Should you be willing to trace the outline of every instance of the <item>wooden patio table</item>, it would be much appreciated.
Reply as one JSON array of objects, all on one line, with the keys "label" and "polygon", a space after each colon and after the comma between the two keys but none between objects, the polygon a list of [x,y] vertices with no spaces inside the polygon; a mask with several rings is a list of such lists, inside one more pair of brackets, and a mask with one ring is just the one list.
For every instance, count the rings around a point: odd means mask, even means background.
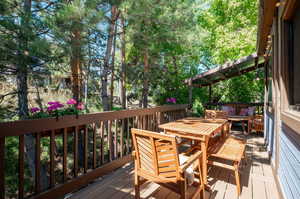
[{"label": "wooden patio table", "polygon": [[207,150],[209,138],[216,133],[221,132],[219,131],[223,132],[224,127],[227,123],[228,121],[224,119],[206,119],[202,118],[188,117],[189,118],[184,118],[176,121],[167,123],[160,125],[159,124],[159,128],[163,129],[165,133],[175,135],[184,138],[193,140],[201,142],[200,143],[201,151],[203,152],[202,161],[202,168],[204,183],[205,184],[207,188],[209,188],[207,185]]}]

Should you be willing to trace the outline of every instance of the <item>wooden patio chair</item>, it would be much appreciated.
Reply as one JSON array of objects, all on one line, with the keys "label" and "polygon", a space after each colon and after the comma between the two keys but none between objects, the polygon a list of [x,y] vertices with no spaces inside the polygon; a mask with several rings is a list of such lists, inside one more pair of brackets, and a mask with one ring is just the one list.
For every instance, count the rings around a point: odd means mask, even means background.
[{"label": "wooden patio chair", "polygon": [[[210,110],[205,110],[205,118],[208,119],[228,119],[228,113],[226,111]],[[221,139],[221,136],[220,136],[222,132],[220,132],[222,131],[218,132],[209,139],[209,141],[208,146],[212,145],[217,142]],[[230,131],[229,123],[228,122],[226,126],[225,124],[223,131],[223,134],[226,138],[229,135]]]},{"label": "wooden patio chair", "polygon": [[237,195],[239,196],[241,192],[241,190],[239,168],[243,158],[245,158],[245,152],[246,142],[247,141],[229,136],[225,139],[222,139],[222,140],[215,144],[210,146],[208,149],[208,164],[220,167],[234,171],[237,188]]},{"label": "wooden patio chair", "polygon": [[200,162],[202,157],[202,151],[197,151],[186,158],[188,160],[180,164],[179,155],[175,136],[160,134],[155,132],[132,128],[131,131],[135,150],[133,153],[135,164],[135,198],[140,198],[140,185],[144,183],[147,180],[154,182],[171,190],[181,195],[180,198],[185,199],[188,197],[188,190],[186,170],[189,168],[198,169],[198,173],[194,173],[198,177],[192,186],[196,185],[196,190],[192,197],[193,199],[198,194],[202,195],[203,199],[205,197],[203,180],[201,172],[201,166]]},{"label": "wooden patio chair", "polygon": [[228,119],[228,113],[226,111],[212,110],[205,110],[205,118],[208,119]]},{"label": "wooden patio chair", "polygon": [[[240,195],[241,189],[240,182],[239,167],[243,158],[245,158],[245,153],[246,141],[229,135],[229,131],[230,129],[227,124],[225,132],[225,136],[221,137],[222,136],[214,136],[209,140],[208,145],[208,164],[221,167],[227,169],[233,170],[235,173],[235,178],[237,186],[237,194]],[[226,111],[205,110],[205,117],[208,119],[214,118],[215,119],[228,119],[228,115]]]},{"label": "wooden patio chair", "polygon": [[263,133],[264,131],[264,119],[263,115],[255,115],[250,125],[251,126],[250,130],[251,128],[250,132],[252,132],[252,130],[255,130],[255,132],[259,132]]}]

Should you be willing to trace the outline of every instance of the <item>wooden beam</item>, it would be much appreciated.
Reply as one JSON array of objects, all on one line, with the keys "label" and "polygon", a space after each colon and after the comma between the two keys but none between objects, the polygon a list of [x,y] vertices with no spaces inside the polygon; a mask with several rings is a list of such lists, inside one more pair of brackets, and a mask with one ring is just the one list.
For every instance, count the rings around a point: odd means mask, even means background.
[{"label": "wooden beam", "polygon": [[257,54],[260,56],[264,55],[265,50],[267,45],[268,36],[270,33],[273,22],[273,18],[276,8],[276,6],[277,0],[262,0],[260,1],[259,14],[259,21],[258,30],[257,49]]},{"label": "wooden beam", "polygon": [[249,62],[250,62],[256,58],[257,58],[257,54],[255,53],[254,53],[250,55],[239,59],[232,62],[225,63],[225,64],[218,67],[216,67],[212,69],[200,74],[192,78],[185,80],[185,82],[188,81],[192,80],[193,81],[200,79],[206,78],[207,76],[214,75],[216,73],[225,71],[232,68],[237,67],[241,64],[243,64]]},{"label": "wooden beam", "polygon": [[193,87],[191,86],[189,86],[189,103],[191,106],[192,102],[192,91]]},{"label": "wooden beam", "polygon": [[212,85],[209,85],[209,102],[212,103]]},{"label": "wooden beam", "polygon": [[227,76],[221,72],[217,72],[217,75],[221,76],[223,80],[224,78],[224,80],[227,79]]},{"label": "wooden beam", "polygon": [[286,2],[286,4],[283,16],[284,20],[291,20],[293,17],[295,13],[296,9],[299,5],[300,4],[298,0],[290,0]]},{"label": "wooden beam", "polygon": [[[231,73],[231,74],[226,76],[228,80],[229,79],[233,77],[242,75],[249,72],[257,69],[260,68],[264,67],[265,62],[258,64],[256,68],[254,64],[252,67],[250,67],[246,68],[237,72]],[[221,81],[222,81],[224,80],[220,78],[218,79],[217,79],[213,81],[209,84],[192,84],[193,87],[199,87],[197,88],[205,87],[211,85],[212,85]]]}]

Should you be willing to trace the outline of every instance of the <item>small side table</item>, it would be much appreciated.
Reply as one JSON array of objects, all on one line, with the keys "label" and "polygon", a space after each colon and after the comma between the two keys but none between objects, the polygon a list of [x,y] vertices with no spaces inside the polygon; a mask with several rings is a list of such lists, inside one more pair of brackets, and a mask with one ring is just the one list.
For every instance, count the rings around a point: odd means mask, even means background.
[{"label": "small side table", "polygon": [[[252,116],[229,116],[228,118],[229,124],[230,122],[229,129],[230,131],[231,129],[232,123],[234,122],[238,122],[242,123],[242,126],[244,134],[249,134],[250,132],[250,121],[252,120]],[[246,132],[245,125],[245,123],[247,123],[247,128],[248,128]]]}]

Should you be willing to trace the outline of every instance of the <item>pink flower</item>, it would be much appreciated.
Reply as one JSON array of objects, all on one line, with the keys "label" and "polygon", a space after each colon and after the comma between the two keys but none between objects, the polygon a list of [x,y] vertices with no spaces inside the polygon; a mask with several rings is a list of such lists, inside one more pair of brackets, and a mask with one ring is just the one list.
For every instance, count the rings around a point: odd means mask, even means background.
[{"label": "pink flower", "polygon": [[84,104],[83,103],[79,103],[76,108],[79,110],[83,110],[84,108]]},{"label": "pink flower", "polygon": [[77,101],[74,99],[72,98],[68,100],[67,103],[69,105],[73,105],[77,104]]},{"label": "pink flower", "polygon": [[171,102],[175,104],[176,102],[176,98],[171,98]]},{"label": "pink flower", "polygon": [[51,101],[47,103],[50,105],[54,105],[58,103],[54,101],[52,103]]},{"label": "pink flower", "polygon": [[56,104],[57,108],[61,108],[65,106],[61,103],[59,102]]},{"label": "pink flower", "polygon": [[54,101],[52,102],[48,102],[49,105],[58,107],[59,108],[63,107],[64,105],[58,101]]},{"label": "pink flower", "polygon": [[53,102],[49,102],[47,103],[51,106],[47,107],[47,111],[53,111],[59,109],[57,108],[62,108],[64,105],[61,103],[57,101]]},{"label": "pink flower", "polygon": [[54,104],[55,105],[50,105],[52,106],[47,107],[47,111],[50,111],[48,112],[56,110],[59,108]]},{"label": "pink flower", "polygon": [[167,103],[171,103],[175,104],[176,102],[176,98],[170,97],[172,98],[167,98],[166,101]]},{"label": "pink flower", "polygon": [[41,110],[37,107],[32,107],[30,110],[31,113],[34,113],[39,111]]}]

